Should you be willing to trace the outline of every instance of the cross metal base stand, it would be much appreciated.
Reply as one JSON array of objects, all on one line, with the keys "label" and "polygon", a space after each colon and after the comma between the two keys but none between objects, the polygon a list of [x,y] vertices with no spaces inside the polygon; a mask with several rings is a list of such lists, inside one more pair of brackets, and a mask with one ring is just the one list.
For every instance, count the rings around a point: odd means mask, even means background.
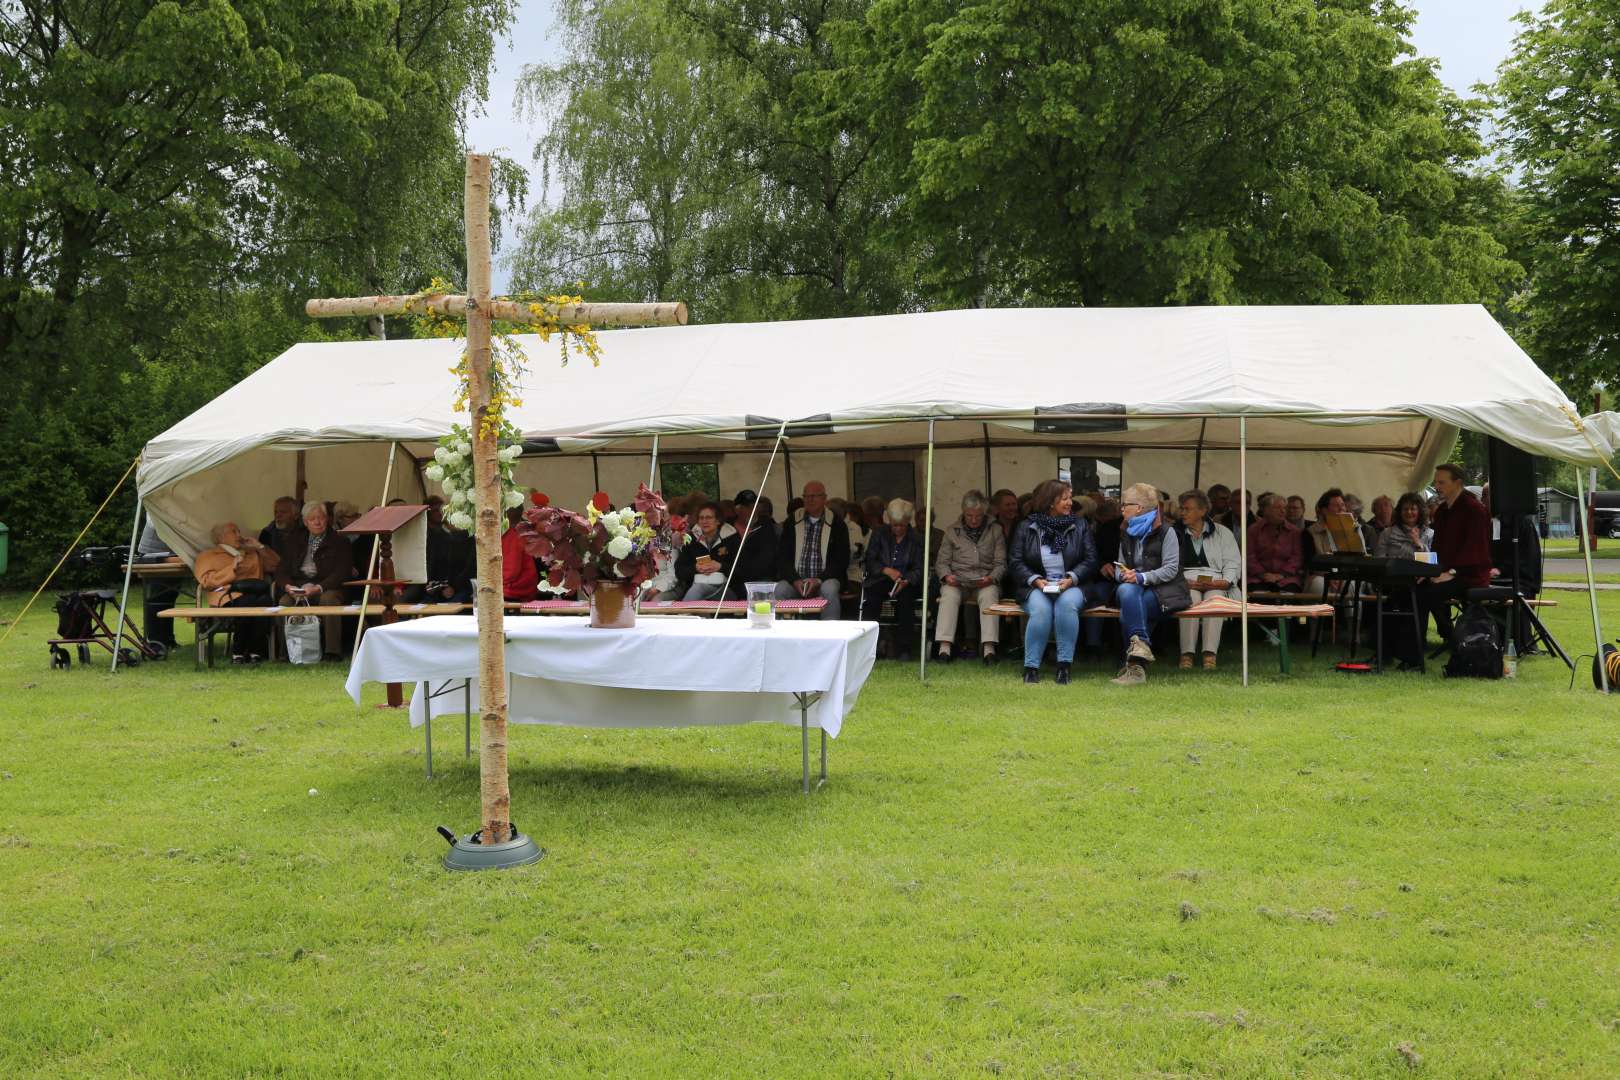
[{"label": "cross metal base stand", "polygon": [[[810,792],[810,767],[808,725],[808,710],[822,698],[820,690],[811,692],[795,692],[795,696],[801,715],[802,783],[802,792],[807,796]],[[820,732],[820,776],[816,786],[818,790],[828,782],[827,753],[828,741],[826,732],[823,728]]]},{"label": "cross metal base stand", "polygon": [[[424,711],[426,715],[424,725],[426,775],[428,779],[434,778],[431,727],[432,722],[431,702],[434,698],[454,692],[457,688],[455,679],[447,679],[437,690],[433,690],[427,681],[420,682],[420,693],[424,695]],[[460,680],[460,689],[464,696],[464,714],[465,732],[464,757],[471,758],[471,741],[470,737],[471,723],[470,679]]]},{"label": "cross metal base stand", "polygon": [[512,838],[502,843],[485,845],[478,842],[481,835],[478,831],[460,839],[446,827],[439,826],[437,831],[451,846],[450,852],[445,856],[444,865],[447,870],[477,870],[504,869],[531,864],[540,860],[545,854],[545,850],[539,847],[531,837],[519,833],[514,824],[511,828]]}]

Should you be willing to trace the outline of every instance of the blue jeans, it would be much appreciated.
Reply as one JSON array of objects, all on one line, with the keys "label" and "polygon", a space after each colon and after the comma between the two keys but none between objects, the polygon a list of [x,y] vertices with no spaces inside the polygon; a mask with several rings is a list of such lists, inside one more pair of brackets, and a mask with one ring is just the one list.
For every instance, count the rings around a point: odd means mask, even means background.
[{"label": "blue jeans", "polygon": [[1161,609],[1157,595],[1152,587],[1124,582],[1117,585],[1116,604],[1120,610],[1121,631],[1127,644],[1132,636],[1139,637],[1145,642],[1150,642],[1153,629],[1161,617]]},{"label": "blue jeans", "polygon": [[1045,647],[1055,628],[1058,663],[1068,663],[1073,660],[1079,631],[1079,615],[1082,605],[1082,588],[1072,587],[1053,597],[1033,589],[1023,603],[1027,616],[1024,647],[1024,667],[1039,668]]}]

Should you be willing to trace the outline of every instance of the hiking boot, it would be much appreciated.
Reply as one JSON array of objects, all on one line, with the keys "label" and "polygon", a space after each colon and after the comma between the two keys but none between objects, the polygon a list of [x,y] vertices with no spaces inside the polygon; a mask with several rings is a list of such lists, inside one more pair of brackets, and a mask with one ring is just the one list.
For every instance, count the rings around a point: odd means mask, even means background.
[{"label": "hiking boot", "polygon": [[1181,653],[1179,661],[1179,670],[1192,670],[1194,667],[1194,658],[1192,653]]},{"label": "hiking boot", "polygon": [[1202,665],[1204,670],[1209,671],[1216,670],[1217,666],[1216,654],[1212,652],[1204,652],[1202,658]]},{"label": "hiking boot", "polygon": [[1128,663],[1115,678],[1110,681],[1115,685],[1124,686],[1133,686],[1145,683],[1145,670],[1140,664]]},{"label": "hiking boot", "polygon": [[1068,685],[1070,682],[1070,662],[1059,662],[1056,667],[1055,682],[1060,685]]},{"label": "hiking boot", "polygon": [[1146,664],[1154,661],[1154,656],[1147,642],[1140,637],[1133,635],[1130,639],[1127,651],[1127,658],[1141,661]]},{"label": "hiking boot", "polygon": [[1023,680],[1026,684],[1038,684],[1039,680],[1039,669],[1035,667],[1028,667],[1024,667]]}]

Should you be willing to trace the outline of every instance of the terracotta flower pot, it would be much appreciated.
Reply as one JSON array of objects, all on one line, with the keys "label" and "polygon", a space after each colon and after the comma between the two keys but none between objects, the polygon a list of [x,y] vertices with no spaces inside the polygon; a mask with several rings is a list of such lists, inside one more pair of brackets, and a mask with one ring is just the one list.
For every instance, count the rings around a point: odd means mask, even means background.
[{"label": "terracotta flower pot", "polygon": [[599,580],[590,594],[590,625],[595,628],[626,629],[635,627],[636,616],[630,589],[623,581]]}]

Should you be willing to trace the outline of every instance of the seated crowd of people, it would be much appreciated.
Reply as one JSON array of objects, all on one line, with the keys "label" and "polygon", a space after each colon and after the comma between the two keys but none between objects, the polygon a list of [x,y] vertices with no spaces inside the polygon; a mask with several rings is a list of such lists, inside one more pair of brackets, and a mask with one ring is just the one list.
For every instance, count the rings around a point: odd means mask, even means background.
[{"label": "seated crowd of people", "polygon": [[[1427,558],[1432,551],[1437,574],[1421,588],[1423,615],[1449,636],[1451,601],[1508,571],[1510,558],[1484,504],[1464,488],[1462,470],[1444,464],[1436,470],[1433,499],[1414,493],[1376,497],[1365,520],[1361,500],[1334,487],[1320,494],[1308,519],[1304,497],[1267,492],[1241,500],[1224,484],[1182,492],[1175,500],[1144,482],[1125,487],[1115,499],[1098,490],[1077,495],[1066,481],[1047,480],[1028,493],[967,491],[957,517],[944,527],[906,499],[831,499],[823,482],[809,481],[778,521],[771,500],[746,489],[727,501],[697,493],[670,499],[670,509],[690,522],[690,540],[645,588],[642,601],[741,599],[747,583],[773,581],[777,599],[822,599],[821,619],[888,617],[890,656],[908,660],[923,600],[937,600],[932,655],[947,663],[957,658],[959,630],[971,640],[961,648],[988,665],[998,662],[1002,619],[991,607],[1006,597],[1024,610],[1023,679],[1035,683],[1049,645],[1055,649],[1056,682],[1068,684],[1078,652],[1103,659],[1105,620],[1082,616],[1104,606],[1118,610],[1117,685],[1144,683],[1155,630],[1168,616],[1214,597],[1237,598],[1247,581],[1251,600],[1330,591],[1323,578],[1311,572],[1313,555],[1340,550],[1328,516],[1347,515],[1363,552],[1386,558]],[[371,537],[356,543],[335,531],[359,515],[348,503],[297,502],[289,497],[276,500],[273,520],[253,539],[228,521],[214,528],[214,546],[197,557],[195,573],[210,606],[329,604],[359,599],[354,581],[370,573]],[[445,523],[443,500],[430,496],[426,584],[409,587],[405,602],[469,603],[476,569],[473,538]],[[1175,619],[1180,668],[1215,669],[1226,618]],[[517,602],[538,599],[545,568],[526,552],[515,529],[503,535],[504,598]],[[1530,596],[1539,590],[1540,559],[1533,521],[1515,524],[1532,545],[1520,553],[1520,587]],[[268,628],[241,619],[232,658],[251,663],[264,657]],[[341,651],[341,630],[335,619],[323,638],[327,654]],[[922,521],[930,531],[925,581]],[[975,607],[978,619],[963,623],[963,606]],[[1246,561],[1236,536],[1246,531]]]}]

